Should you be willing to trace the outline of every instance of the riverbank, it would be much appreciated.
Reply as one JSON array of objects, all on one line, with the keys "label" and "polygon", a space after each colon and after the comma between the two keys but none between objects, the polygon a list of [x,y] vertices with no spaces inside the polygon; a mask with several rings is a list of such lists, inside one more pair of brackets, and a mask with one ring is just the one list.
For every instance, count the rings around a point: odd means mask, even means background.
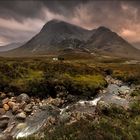
[{"label": "riverbank", "polygon": [[67,95],[67,96],[63,93],[58,94],[56,98],[49,97],[45,99],[41,99],[34,97],[30,97],[26,94],[22,94],[18,96],[16,96],[12,93],[7,94],[1,93],[0,98],[2,99],[1,106],[4,107],[0,109],[0,120],[1,138],[7,137],[20,138],[30,136],[30,135],[43,136],[42,130],[50,128],[49,131],[60,125],[60,124],[71,125],[82,119],[86,120],[88,118],[93,119],[91,120],[97,119],[99,114],[98,109],[111,108],[112,104],[121,107],[125,110],[128,110],[130,107],[130,103],[132,99],[130,95],[134,89],[134,87],[130,87],[121,81],[114,79],[110,76],[108,76],[105,78],[109,86],[106,89],[100,90],[98,94],[92,99],[88,100],[84,100],[79,96],[71,95]]}]

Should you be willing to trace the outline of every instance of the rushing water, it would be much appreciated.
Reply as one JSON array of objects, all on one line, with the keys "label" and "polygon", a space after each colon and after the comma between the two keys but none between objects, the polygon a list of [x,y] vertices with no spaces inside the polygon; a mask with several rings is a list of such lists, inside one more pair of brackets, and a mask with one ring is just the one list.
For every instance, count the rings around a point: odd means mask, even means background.
[{"label": "rushing water", "polygon": [[26,125],[23,124],[23,127],[21,123],[22,128],[17,125],[17,126],[12,133],[13,137],[17,138],[17,139],[22,137],[26,137],[33,134],[37,132],[46,124],[48,117],[52,115],[53,116],[62,116],[65,112],[67,110],[72,111],[74,110],[82,112],[90,112],[90,113],[94,111],[95,107],[100,100],[101,100],[108,103],[114,103],[121,106],[129,106],[129,102],[127,99],[123,98],[122,99],[119,95],[120,92],[127,93],[129,93],[131,90],[128,86],[123,84],[124,85],[120,85],[122,86],[115,84],[109,84],[106,90],[106,93],[102,94],[100,94],[92,100],[88,101],[84,101],[84,100],[78,102],[72,105],[67,106],[64,108],[60,109],[60,112],[54,113],[54,110],[50,111],[51,110],[47,108],[47,109],[40,111],[39,111],[33,116],[29,118],[27,118],[26,123]]}]

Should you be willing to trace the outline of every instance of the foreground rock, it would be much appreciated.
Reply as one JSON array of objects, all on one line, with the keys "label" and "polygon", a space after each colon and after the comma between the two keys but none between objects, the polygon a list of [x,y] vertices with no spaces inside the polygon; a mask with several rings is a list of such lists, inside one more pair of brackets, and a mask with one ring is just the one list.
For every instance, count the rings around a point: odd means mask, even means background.
[{"label": "foreground rock", "polygon": [[27,94],[23,93],[24,94],[20,94],[17,98],[17,102],[21,103],[21,102],[25,101],[23,102],[29,103],[30,102],[30,98]]},{"label": "foreground rock", "polygon": [[75,122],[79,121],[81,119],[93,120],[98,117],[98,113],[102,112],[103,111],[108,111],[111,107],[112,104],[122,107],[126,110],[129,106],[129,94],[131,90],[128,86],[123,84],[122,81],[111,78],[113,77],[108,76],[106,79],[109,84],[110,85],[106,88],[108,89],[101,90],[97,96],[91,100],[88,100],[81,98],[82,99],[81,101],[79,97],[72,95],[61,93],[55,98],[49,97],[45,99],[42,100],[38,98],[33,97],[29,97],[28,95],[24,93],[18,96],[12,96],[15,94],[7,95],[3,93],[0,93],[0,130],[2,130],[2,135],[0,135],[0,140],[3,138],[1,137],[6,138],[7,134],[9,134],[15,138],[20,138],[35,134],[39,136],[42,135],[44,129],[48,128],[52,131],[55,127],[56,126],[62,123],[66,125],[70,125]]}]

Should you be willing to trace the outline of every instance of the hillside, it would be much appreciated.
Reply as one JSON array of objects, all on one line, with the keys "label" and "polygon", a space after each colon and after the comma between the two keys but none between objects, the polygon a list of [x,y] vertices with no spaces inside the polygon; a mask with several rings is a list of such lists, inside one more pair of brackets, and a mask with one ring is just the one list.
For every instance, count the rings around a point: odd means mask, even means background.
[{"label": "hillside", "polygon": [[140,50],[139,50],[135,48],[129,43],[121,37],[116,33],[105,27],[100,27],[96,29],[91,30],[87,30],[72,24],[62,21],[54,19],[46,23],[43,27],[40,32],[25,44],[22,46],[16,49],[2,53],[0,53],[3,56],[27,56],[55,54],[59,55],[64,53],[66,54],[70,52],[65,50],[73,49],[72,53],[74,53],[78,51],[89,55],[94,53],[102,55],[109,55],[113,56],[129,58],[138,59],[140,58]]}]

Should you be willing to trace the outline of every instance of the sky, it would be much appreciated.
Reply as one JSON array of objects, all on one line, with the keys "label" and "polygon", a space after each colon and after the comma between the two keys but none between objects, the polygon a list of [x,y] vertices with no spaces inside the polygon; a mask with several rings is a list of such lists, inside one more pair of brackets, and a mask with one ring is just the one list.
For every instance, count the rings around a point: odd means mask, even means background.
[{"label": "sky", "polygon": [[136,46],[140,48],[140,0],[0,0],[0,46],[14,42],[23,42],[29,40],[36,34],[41,30],[42,26],[52,19],[59,19],[82,27],[88,29],[94,29],[100,26],[105,26],[116,32],[125,39],[129,42]]}]

